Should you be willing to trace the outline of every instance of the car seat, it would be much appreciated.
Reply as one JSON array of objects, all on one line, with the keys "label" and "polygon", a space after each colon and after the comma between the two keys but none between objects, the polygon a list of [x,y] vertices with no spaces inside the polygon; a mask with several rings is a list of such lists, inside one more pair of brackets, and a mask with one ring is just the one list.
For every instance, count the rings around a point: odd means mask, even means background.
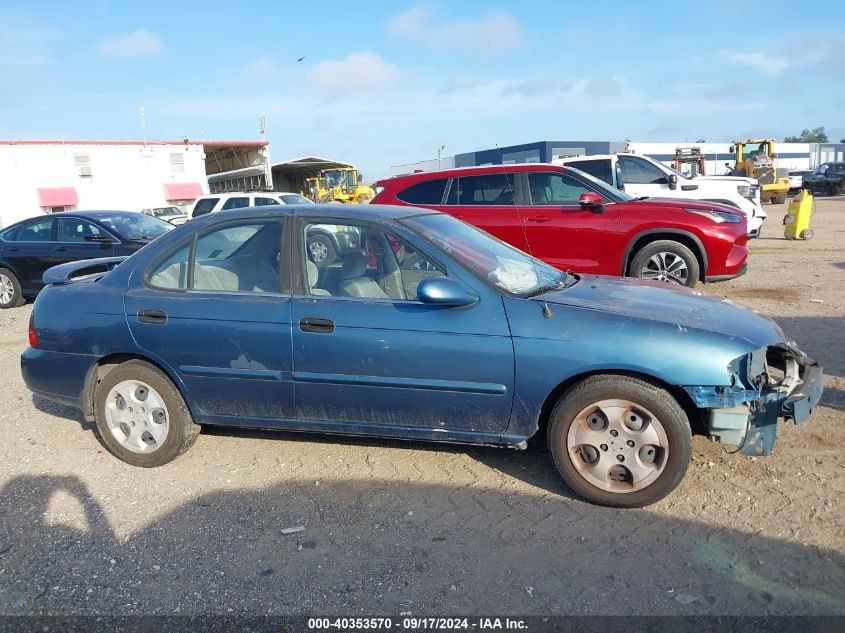
[{"label": "car seat", "polygon": [[367,255],[361,251],[353,250],[344,255],[341,272],[341,281],[338,287],[342,296],[381,299],[389,299],[388,295],[384,291],[374,280],[366,276],[368,261]]},{"label": "car seat", "polygon": [[315,263],[310,260],[306,260],[306,268],[308,288],[311,295],[320,296],[331,296],[330,292],[324,289],[316,287],[319,277],[319,270]]}]

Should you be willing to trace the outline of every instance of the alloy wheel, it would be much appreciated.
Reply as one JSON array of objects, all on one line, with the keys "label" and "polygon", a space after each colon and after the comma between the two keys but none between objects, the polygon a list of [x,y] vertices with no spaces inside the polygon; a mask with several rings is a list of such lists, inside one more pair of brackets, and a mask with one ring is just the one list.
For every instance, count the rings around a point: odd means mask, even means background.
[{"label": "alloy wheel", "polygon": [[642,268],[641,275],[642,279],[649,279],[673,283],[686,286],[689,279],[689,270],[684,259],[675,253],[669,252],[658,252],[651,256]]}]

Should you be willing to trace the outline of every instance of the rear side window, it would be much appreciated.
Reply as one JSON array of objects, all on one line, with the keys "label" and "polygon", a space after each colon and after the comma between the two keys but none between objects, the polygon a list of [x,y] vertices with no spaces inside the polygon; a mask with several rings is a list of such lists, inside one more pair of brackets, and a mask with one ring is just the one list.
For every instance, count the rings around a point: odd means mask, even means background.
[{"label": "rear side window", "polygon": [[215,206],[219,200],[219,198],[206,198],[198,201],[195,206],[192,216],[195,217],[206,214],[212,211]]},{"label": "rear side window", "polygon": [[159,288],[171,290],[185,290],[187,287],[187,275],[188,261],[190,250],[190,242],[158,265],[152,272],[149,277],[150,284]]},{"label": "rear side window", "polygon": [[501,173],[472,176],[467,176],[453,179],[446,204],[451,205],[514,205],[513,187],[514,179],[512,174]]},{"label": "rear side window", "polygon": [[40,242],[46,242],[51,240],[51,236],[53,223],[52,219],[35,222],[24,225],[19,228],[17,241]]},{"label": "rear side window", "polygon": [[221,210],[225,210],[249,207],[249,197],[234,197],[228,199],[222,206]]},{"label": "rear side window", "polygon": [[14,228],[6,230],[5,232],[0,233],[0,238],[1,236],[4,240],[11,241],[15,241],[17,238],[18,227],[14,227]]},{"label": "rear side window", "polygon": [[599,159],[595,160],[589,160],[579,161],[568,164],[571,167],[580,170],[597,178],[612,186],[613,182],[611,168],[611,161],[608,159]]},{"label": "rear side window", "polygon": [[399,200],[410,204],[431,205],[441,205],[448,179],[436,179],[417,183],[411,186],[398,193],[396,196]]}]

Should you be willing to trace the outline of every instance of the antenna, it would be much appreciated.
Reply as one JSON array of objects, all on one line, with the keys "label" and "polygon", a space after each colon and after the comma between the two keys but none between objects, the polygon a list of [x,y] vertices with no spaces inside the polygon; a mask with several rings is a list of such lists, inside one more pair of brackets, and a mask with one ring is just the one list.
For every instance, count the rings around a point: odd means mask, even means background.
[{"label": "antenna", "polygon": [[[515,208],[522,232],[528,253],[531,258],[532,264],[536,278],[539,284],[540,277],[539,272],[536,266],[535,259],[531,251],[530,243],[528,239],[525,221],[520,209],[517,199],[515,188],[508,175],[507,170],[503,162],[502,153],[497,143],[496,148],[503,174],[511,190]],[[546,302],[543,298],[543,316],[547,319],[553,318],[553,313]]]},{"label": "antenna", "polygon": [[145,122],[145,112],[144,107],[140,107],[140,119],[144,144],[146,149],[147,143],[146,131]]}]

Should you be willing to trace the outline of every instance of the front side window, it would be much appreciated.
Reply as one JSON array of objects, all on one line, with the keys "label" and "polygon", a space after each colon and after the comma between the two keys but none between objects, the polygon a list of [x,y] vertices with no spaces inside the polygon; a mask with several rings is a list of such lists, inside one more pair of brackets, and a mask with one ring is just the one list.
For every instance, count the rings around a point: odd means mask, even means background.
[{"label": "front side window", "polygon": [[51,241],[53,220],[51,219],[29,223],[21,226],[18,233],[17,241],[38,242],[46,242]]},{"label": "front side window", "polygon": [[221,210],[225,211],[225,210],[249,207],[249,197],[233,197],[226,200],[221,209]]},{"label": "front side window", "polygon": [[515,248],[464,222],[446,214],[432,214],[406,218],[400,221],[419,234],[436,248],[455,260],[486,283],[504,292],[525,296],[540,292],[544,289],[558,286],[566,280],[567,274],[529,256]]},{"label": "front side window", "polygon": [[430,205],[441,205],[448,179],[442,178],[417,183],[403,190],[396,195],[398,199],[409,204]]},{"label": "front side window", "polygon": [[668,180],[664,172],[652,164],[644,160],[627,156],[623,156],[619,158],[619,163],[623,180],[625,184],[668,184]]},{"label": "front side window", "polygon": [[255,197],[255,206],[281,205],[278,201],[272,198],[262,197]]},{"label": "front side window", "polygon": [[275,221],[267,221],[225,226],[198,236],[195,241],[184,245],[166,259],[154,265],[147,277],[149,284],[161,289],[228,292],[279,293],[280,289],[280,268],[281,224]]},{"label": "front side window", "polygon": [[197,217],[208,213],[212,211],[218,202],[220,198],[210,198],[202,199],[197,202],[193,211],[193,217]]},{"label": "front side window", "polygon": [[85,242],[87,237],[105,237],[104,232],[97,226],[85,220],[74,218],[58,218],[58,236],[57,241],[62,242]]},{"label": "front side window", "polygon": [[472,176],[465,176],[454,178],[450,190],[446,204],[451,205],[514,205],[513,185],[515,178],[513,173],[501,173]]},{"label": "front side window", "polygon": [[579,197],[584,193],[593,191],[577,179],[567,174],[554,172],[536,172],[527,174],[532,203],[536,206],[561,206],[578,204]]},{"label": "front side window", "polygon": [[[388,231],[365,224],[356,223],[339,225],[331,220],[321,221],[311,221],[304,227],[302,260],[305,265],[305,284],[307,293],[314,296],[332,296],[370,300],[417,300],[417,285],[424,279],[446,275],[443,268],[402,238]],[[322,253],[311,247],[329,239],[335,258],[332,263],[316,261]]]}]

